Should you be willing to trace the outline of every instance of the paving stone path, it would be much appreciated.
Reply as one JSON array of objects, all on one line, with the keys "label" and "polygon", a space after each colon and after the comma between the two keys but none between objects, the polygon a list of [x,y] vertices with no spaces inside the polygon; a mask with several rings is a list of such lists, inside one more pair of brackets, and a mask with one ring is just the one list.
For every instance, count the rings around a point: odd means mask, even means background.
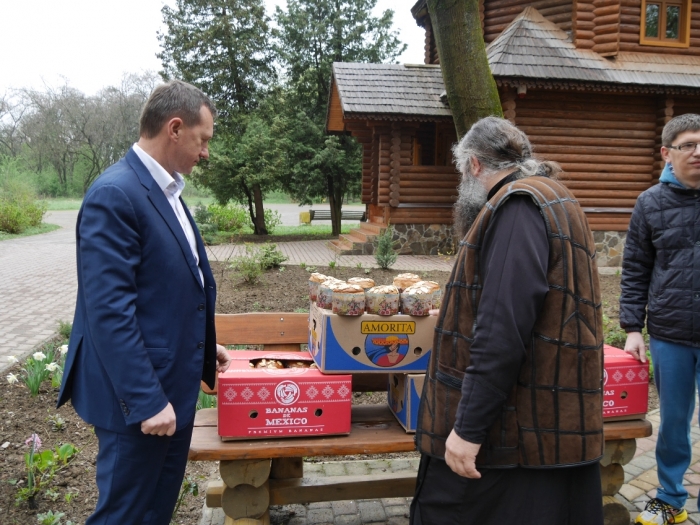
[{"label": "paving stone path", "polygon": [[[78,211],[61,211],[48,213],[47,222],[63,226],[59,230],[41,235],[0,242],[0,373],[9,366],[8,356],[25,356],[36,346],[54,334],[59,320],[71,321],[75,304],[76,284],[74,226]],[[290,525],[365,525],[407,525],[410,498],[382,499],[284,506],[273,509],[273,521]],[[651,438],[637,440],[636,457],[625,468],[625,482],[617,498],[630,509],[633,519],[655,493],[658,482],[654,453],[659,419],[658,411],[653,411],[647,416],[655,428]],[[327,265],[331,260],[342,266],[374,267],[375,263],[372,256],[337,256],[325,246],[325,240],[294,243],[278,243],[279,249],[289,257],[288,264]],[[305,475],[336,475],[378,472],[398,472],[417,468],[417,459],[315,463],[305,463]],[[689,513],[689,524],[700,525],[700,513],[698,509],[698,493],[700,489],[700,430],[695,423],[690,436],[693,443],[693,461],[685,477],[685,483],[691,496],[686,506]],[[453,262],[447,258],[412,256],[400,256],[394,268],[413,271],[450,270]],[[200,525],[221,525],[225,521],[220,509],[209,509],[204,507]],[[211,251],[210,260],[223,260],[235,256],[237,248],[220,245]],[[602,269],[601,273],[614,273],[616,269]]]}]

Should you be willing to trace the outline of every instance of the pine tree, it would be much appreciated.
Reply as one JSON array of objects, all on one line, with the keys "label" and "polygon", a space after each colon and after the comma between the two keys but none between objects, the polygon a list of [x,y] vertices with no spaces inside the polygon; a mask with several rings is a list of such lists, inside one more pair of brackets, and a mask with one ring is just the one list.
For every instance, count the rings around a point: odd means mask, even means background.
[{"label": "pine tree", "polygon": [[397,258],[397,255],[393,247],[393,237],[394,231],[393,226],[390,225],[379,234],[376,241],[375,255],[375,259],[378,265],[383,269],[387,269],[395,263]]}]

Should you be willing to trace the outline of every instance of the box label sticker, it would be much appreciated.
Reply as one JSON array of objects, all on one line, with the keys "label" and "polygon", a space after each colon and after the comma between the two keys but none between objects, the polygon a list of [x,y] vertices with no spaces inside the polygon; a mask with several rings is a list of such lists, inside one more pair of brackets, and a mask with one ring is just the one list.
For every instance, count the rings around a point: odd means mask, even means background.
[{"label": "box label sticker", "polygon": [[415,334],[416,330],[416,325],[415,321],[403,321],[399,322],[393,321],[363,321],[361,324],[361,334],[396,334],[400,335]]}]

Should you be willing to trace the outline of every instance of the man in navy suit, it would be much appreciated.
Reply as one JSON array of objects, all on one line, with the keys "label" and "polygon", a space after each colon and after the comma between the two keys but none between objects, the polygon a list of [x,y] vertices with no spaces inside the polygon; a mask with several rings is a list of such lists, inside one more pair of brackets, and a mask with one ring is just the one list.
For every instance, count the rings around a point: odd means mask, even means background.
[{"label": "man in navy suit", "polygon": [[86,524],[169,524],[186,466],[200,379],[213,387],[216,371],[226,370],[230,361],[224,348],[216,344],[214,320],[216,287],[200,235],[180,195],[185,184],[181,174],[189,174],[199,160],[208,158],[208,144],[213,134],[214,104],[201,90],[178,80],[157,87],[145,105],[140,121],[140,139],[122,159],[105,171],[86,193],[76,226],[78,289],[76,310],[58,406],[70,399],[77,413],[88,423],[94,425],[99,444],[96,473],[99,496],[97,508]]}]

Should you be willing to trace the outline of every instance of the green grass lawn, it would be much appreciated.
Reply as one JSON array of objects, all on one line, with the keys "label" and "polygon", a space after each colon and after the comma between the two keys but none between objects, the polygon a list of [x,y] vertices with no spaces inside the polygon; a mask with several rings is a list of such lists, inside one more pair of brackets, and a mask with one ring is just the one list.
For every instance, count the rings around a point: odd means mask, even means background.
[{"label": "green grass lawn", "polygon": [[23,237],[41,234],[50,232],[56,230],[60,228],[60,226],[52,224],[42,223],[40,226],[28,228],[23,232],[19,234],[12,234],[0,231],[0,241],[8,240]]},{"label": "green grass lawn", "polygon": [[47,210],[50,211],[78,210],[79,210],[82,203],[82,199],[76,198],[47,198],[42,200],[47,204]]}]

